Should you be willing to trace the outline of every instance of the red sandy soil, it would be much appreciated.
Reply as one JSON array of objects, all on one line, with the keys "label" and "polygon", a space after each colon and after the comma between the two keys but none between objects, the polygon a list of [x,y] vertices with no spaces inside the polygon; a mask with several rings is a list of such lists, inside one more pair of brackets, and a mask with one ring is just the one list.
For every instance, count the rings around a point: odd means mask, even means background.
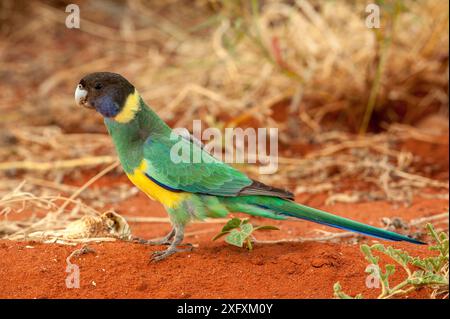
[{"label": "red sandy soil", "polygon": [[[339,281],[345,292],[351,295],[362,293],[367,298],[374,298],[380,293],[379,289],[370,289],[365,287],[367,263],[359,249],[360,242],[373,243],[378,241],[363,237],[355,245],[344,239],[337,243],[310,242],[300,243],[256,244],[252,252],[226,244],[223,240],[211,241],[212,237],[221,229],[222,224],[194,223],[187,228],[185,241],[197,245],[193,252],[177,254],[157,263],[149,262],[151,252],[166,248],[125,242],[88,244],[95,252],[72,258],[72,262],[80,266],[81,284],[80,289],[70,289],[65,286],[66,271],[66,258],[78,247],[30,242],[21,243],[4,240],[0,241],[0,298],[333,298],[333,283]],[[349,204],[340,203],[329,206],[323,205],[327,194],[299,195],[296,201],[377,226],[382,226],[381,217],[401,217],[405,222],[420,217],[430,216],[448,211],[448,200],[430,199],[417,196],[411,206],[397,205],[384,201]],[[269,224],[278,226],[280,231],[261,232],[255,236],[259,239],[274,239],[317,236],[316,229],[335,231],[331,228],[303,221],[274,221],[252,217],[253,224]],[[113,208],[121,214],[132,216],[167,216],[162,207],[146,198],[142,193]],[[170,224],[146,223],[130,223],[134,235],[145,238],[153,238],[165,235],[170,229]],[[428,256],[434,254],[427,247],[405,243],[380,242],[406,250],[415,256]],[[448,178],[448,145],[442,145],[430,154],[441,154],[433,160],[443,165],[442,179]],[[114,183],[127,183],[126,177],[109,176],[96,183],[97,188]],[[429,298],[430,291],[425,288],[408,294],[407,298]],[[398,267],[392,283],[398,282],[406,275]]]}]

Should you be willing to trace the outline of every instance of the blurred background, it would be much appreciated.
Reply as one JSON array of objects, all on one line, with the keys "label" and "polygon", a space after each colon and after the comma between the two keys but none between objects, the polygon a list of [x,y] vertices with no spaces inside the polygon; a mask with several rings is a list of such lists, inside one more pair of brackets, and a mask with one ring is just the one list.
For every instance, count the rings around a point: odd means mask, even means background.
[{"label": "blurred background", "polygon": [[[449,25],[448,2],[439,0],[418,1],[398,0],[374,2],[380,6],[381,28],[366,27],[368,1],[271,1],[181,0],[159,1],[72,1],[80,7],[80,29],[66,27],[68,1],[32,1],[0,0],[0,206],[3,214],[22,209],[25,201],[31,210],[61,212],[69,206],[60,207],[61,194],[77,194],[70,198],[78,211],[71,210],[72,217],[83,211],[99,210],[136,194],[130,184],[113,182],[120,176],[120,167],[106,173],[114,177],[97,189],[77,193],[77,188],[101,170],[102,166],[114,164],[117,158],[100,116],[75,105],[73,96],[76,85],[85,74],[96,71],[119,72],[133,83],[150,106],[174,127],[192,127],[192,119],[201,119],[204,127],[275,127],[279,128],[280,168],[275,176],[258,176],[255,164],[241,167],[254,178],[303,194],[325,193],[327,203],[384,200],[409,204],[417,193],[448,199],[448,31]],[[16,233],[25,226],[39,228],[34,219],[25,224],[4,225],[3,235]]]},{"label": "blurred background", "polygon": [[419,1],[378,1],[381,17],[380,29],[365,27],[367,1],[198,1],[78,1],[81,19],[81,29],[69,29],[64,25],[68,14],[65,10],[70,1],[16,1],[2,0],[0,10],[1,69],[0,78],[1,84],[0,101],[3,113],[2,124],[58,125],[66,132],[105,132],[89,111],[77,109],[72,100],[74,86],[84,74],[101,70],[108,70],[121,73],[136,85],[145,99],[166,119],[177,125],[186,126],[195,116],[214,126],[236,125],[256,121],[261,127],[276,126],[294,136],[335,129],[351,132],[380,132],[393,123],[416,125],[431,114],[448,115],[448,2],[439,0]]}]

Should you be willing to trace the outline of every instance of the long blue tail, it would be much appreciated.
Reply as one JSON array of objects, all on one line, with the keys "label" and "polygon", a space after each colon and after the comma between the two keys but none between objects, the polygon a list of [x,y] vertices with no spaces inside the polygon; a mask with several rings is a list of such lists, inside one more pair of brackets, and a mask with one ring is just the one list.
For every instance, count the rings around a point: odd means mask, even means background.
[{"label": "long blue tail", "polygon": [[292,201],[274,197],[264,196],[244,196],[242,197],[231,198],[226,201],[242,212],[254,215],[276,219],[284,219],[287,217],[292,217],[302,219],[329,226],[359,233],[382,239],[396,241],[404,241],[416,244],[426,244],[424,242],[390,231],[365,224],[349,219],[335,215],[304,205],[299,204]]}]

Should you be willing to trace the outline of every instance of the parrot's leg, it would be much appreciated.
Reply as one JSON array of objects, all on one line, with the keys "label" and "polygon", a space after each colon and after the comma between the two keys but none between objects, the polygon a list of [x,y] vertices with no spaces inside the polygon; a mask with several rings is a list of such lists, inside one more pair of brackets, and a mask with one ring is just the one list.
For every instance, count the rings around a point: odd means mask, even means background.
[{"label": "parrot's leg", "polygon": [[152,240],[148,240],[136,237],[133,238],[133,242],[134,241],[140,244],[151,245],[170,245],[171,243],[171,239],[175,236],[176,230],[174,226],[171,230],[165,237],[157,239]]},{"label": "parrot's leg", "polygon": [[193,248],[191,244],[185,244],[188,248],[178,248],[178,245],[182,245],[181,244],[184,238],[184,225],[177,225],[174,227],[175,231],[175,235],[173,240],[169,247],[166,250],[162,251],[156,251],[154,252],[152,257],[152,261],[158,261],[162,260],[175,253],[180,252],[192,251]]}]

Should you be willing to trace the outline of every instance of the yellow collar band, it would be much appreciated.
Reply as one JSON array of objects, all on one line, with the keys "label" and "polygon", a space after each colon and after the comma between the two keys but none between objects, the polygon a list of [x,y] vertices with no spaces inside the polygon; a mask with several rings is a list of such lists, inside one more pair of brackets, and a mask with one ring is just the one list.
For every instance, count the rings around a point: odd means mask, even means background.
[{"label": "yellow collar band", "polygon": [[134,88],[134,92],[128,96],[122,109],[114,118],[114,120],[120,123],[127,123],[134,119],[135,115],[139,110],[141,106],[140,103],[140,97],[138,91]]}]

